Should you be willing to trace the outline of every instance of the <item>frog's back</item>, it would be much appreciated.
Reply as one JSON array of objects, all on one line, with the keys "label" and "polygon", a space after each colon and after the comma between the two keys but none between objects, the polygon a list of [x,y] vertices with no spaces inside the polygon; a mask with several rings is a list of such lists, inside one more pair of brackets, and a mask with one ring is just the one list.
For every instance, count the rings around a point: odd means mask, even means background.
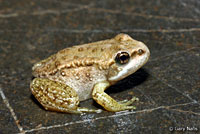
[{"label": "frog's back", "polygon": [[[64,67],[69,68],[79,66],[81,66],[81,63],[82,62],[86,60],[93,60],[94,62],[101,59],[101,60],[105,60],[106,57],[103,54],[105,51],[109,46],[109,44],[113,44],[114,42],[111,40],[103,40],[105,41],[101,41],[87,44],[79,45],[67,48],[64,49],[59,51],[55,54],[52,55],[46,59],[43,60],[35,64],[34,65],[32,69],[33,71],[33,75],[36,77],[40,77],[53,74],[57,71]],[[79,60],[80,62],[80,63],[75,63],[74,61],[78,62]],[[88,63],[89,66],[92,63]],[[80,64],[80,65],[76,65],[76,64]]]},{"label": "frog's back", "polygon": [[113,61],[109,61],[117,51],[124,48],[126,44],[138,44],[133,42],[135,41],[127,35],[125,34],[119,34],[114,38],[87,44],[79,45],[63,49],[48,58],[41,61],[35,64],[32,69],[33,71],[33,75],[36,77],[41,77],[49,75],[54,75],[55,73],[63,68],[74,68],[82,66],[90,66],[94,64],[103,64],[101,65],[96,65],[99,66],[103,66],[104,62],[108,64],[112,64]]}]

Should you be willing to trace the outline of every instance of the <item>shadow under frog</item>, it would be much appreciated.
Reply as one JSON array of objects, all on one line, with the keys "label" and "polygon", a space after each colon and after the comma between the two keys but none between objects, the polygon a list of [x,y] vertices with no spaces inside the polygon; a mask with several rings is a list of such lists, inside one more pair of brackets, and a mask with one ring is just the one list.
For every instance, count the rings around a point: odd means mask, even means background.
[{"label": "shadow under frog", "polygon": [[114,85],[113,85],[106,90],[105,92],[109,94],[122,92],[123,91],[131,89],[138,85],[142,84],[149,76],[148,72],[144,69],[142,68],[140,69],[131,75],[123,79]]}]

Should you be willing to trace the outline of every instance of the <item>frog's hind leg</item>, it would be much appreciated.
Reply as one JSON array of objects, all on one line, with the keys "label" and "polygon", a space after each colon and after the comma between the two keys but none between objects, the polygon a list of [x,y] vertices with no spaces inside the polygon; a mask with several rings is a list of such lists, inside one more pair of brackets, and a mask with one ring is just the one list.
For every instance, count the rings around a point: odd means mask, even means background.
[{"label": "frog's hind leg", "polygon": [[79,107],[78,108],[79,102],[79,98],[75,90],[74,90],[68,86],[62,83],[53,81],[48,79],[42,78],[36,78],[31,82],[30,86],[32,93],[35,97],[42,105],[46,110],[48,110],[60,112],[74,113],[91,112],[96,112],[98,113],[102,111],[100,110],[90,109]]}]

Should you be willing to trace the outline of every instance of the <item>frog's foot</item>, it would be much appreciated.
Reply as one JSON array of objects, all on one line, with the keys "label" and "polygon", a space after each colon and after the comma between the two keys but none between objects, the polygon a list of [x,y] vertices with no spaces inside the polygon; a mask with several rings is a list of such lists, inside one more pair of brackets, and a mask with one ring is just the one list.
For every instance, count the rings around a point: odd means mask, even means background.
[{"label": "frog's foot", "polygon": [[117,103],[122,104],[127,106],[132,104],[133,102],[138,101],[139,101],[139,98],[135,97],[131,98],[133,99],[127,100],[128,99],[120,101]]},{"label": "frog's foot", "polygon": [[136,107],[134,106],[127,106],[131,104],[136,100],[138,100],[135,97],[128,101],[121,101],[124,103],[119,103],[112,98],[103,91],[110,85],[108,82],[102,82],[97,84],[94,87],[92,94],[94,100],[99,104],[105,108],[106,110],[114,112],[126,110],[132,109],[136,109]]},{"label": "frog's foot", "polygon": [[103,111],[100,109],[90,109],[83,107],[79,107],[78,106],[77,111],[84,112],[90,112],[101,113]]},{"label": "frog's foot", "polygon": [[58,112],[77,113],[90,112],[94,112],[98,113],[102,111],[100,110],[88,109],[86,108],[78,107],[79,101],[78,95],[77,95],[76,91],[71,88],[68,86],[59,82],[56,82],[48,79],[42,78],[35,78],[31,83],[30,87],[32,92],[35,97],[42,105],[46,110],[56,111]]},{"label": "frog's foot", "polygon": [[90,109],[83,107],[78,107],[75,109],[69,109],[64,107],[56,106],[44,105],[42,104],[46,110],[48,110],[60,112],[73,113],[77,114],[81,114],[87,112],[91,112],[100,113],[103,111],[100,109]]}]

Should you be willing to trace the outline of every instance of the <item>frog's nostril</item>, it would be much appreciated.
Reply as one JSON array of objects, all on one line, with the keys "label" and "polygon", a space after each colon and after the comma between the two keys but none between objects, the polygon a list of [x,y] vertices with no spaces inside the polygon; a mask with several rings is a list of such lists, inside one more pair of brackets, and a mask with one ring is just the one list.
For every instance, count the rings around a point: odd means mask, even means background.
[{"label": "frog's nostril", "polygon": [[144,50],[140,49],[138,51],[139,56],[140,54],[141,56],[144,52]]}]

